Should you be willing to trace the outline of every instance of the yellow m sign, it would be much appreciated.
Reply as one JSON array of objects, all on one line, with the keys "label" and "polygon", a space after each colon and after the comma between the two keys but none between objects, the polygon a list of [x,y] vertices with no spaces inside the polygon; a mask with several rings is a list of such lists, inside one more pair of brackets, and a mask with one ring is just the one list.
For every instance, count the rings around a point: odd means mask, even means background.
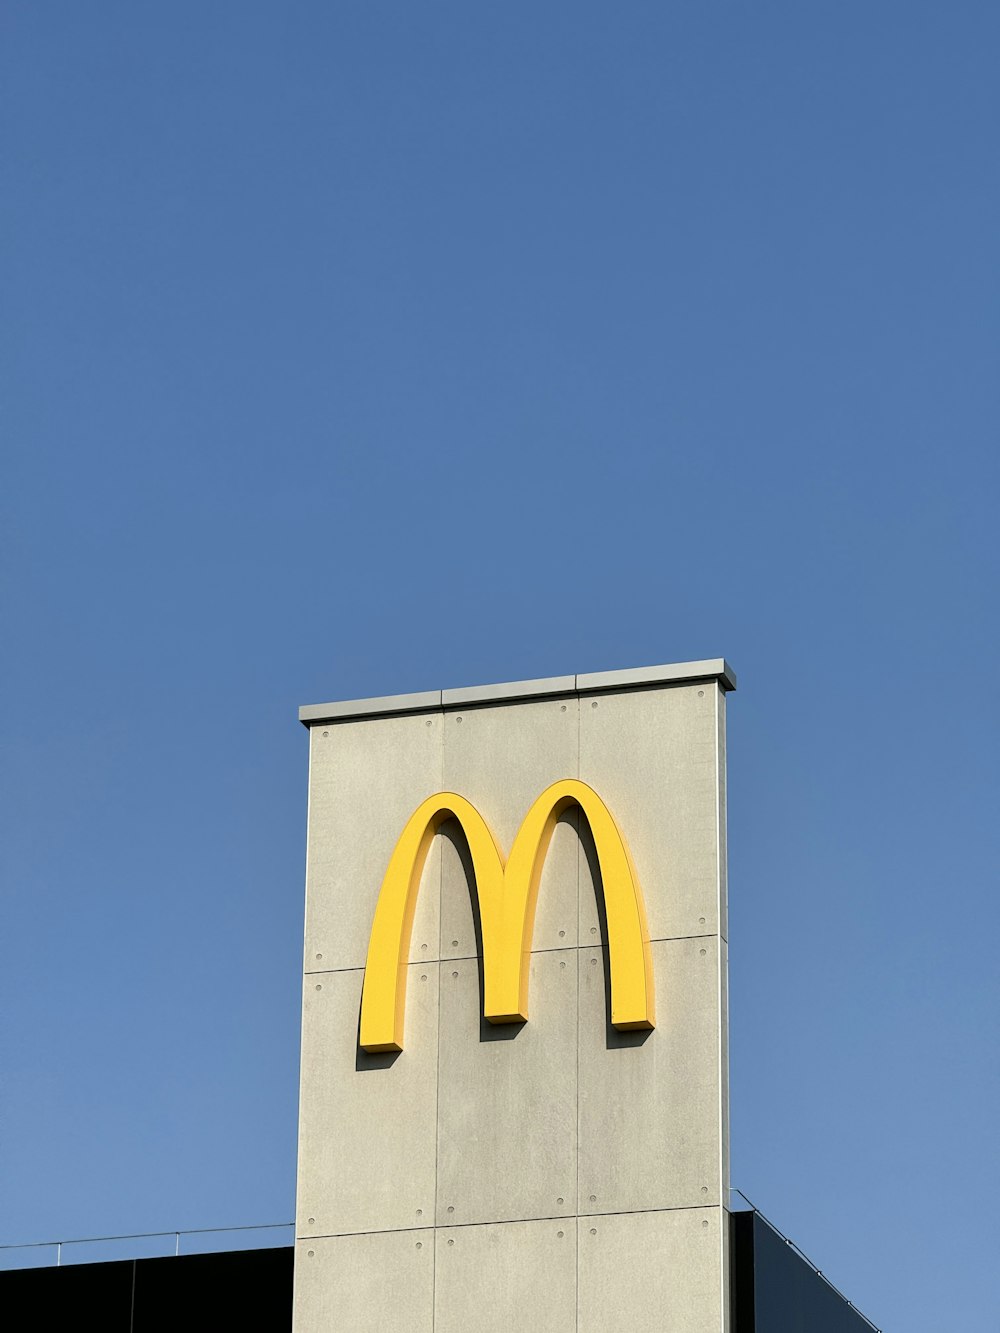
[{"label": "yellow m sign", "polygon": [[485,1018],[494,1024],[527,1020],[530,954],[539,881],[556,822],[566,809],[579,806],[589,824],[601,869],[607,925],[612,1022],[619,1029],[646,1029],[654,1027],[654,1001],[651,957],[644,903],[631,855],[615,821],[600,797],[583,782],[567,778],[548,787],[528,810],[506,859],[484,819],[471,803],[455,793],[441,792],[425,800],[410,817],[392,853],[376,906],[366,964],[361,1012],[360,1046],[370,1052],[402,1050],[410,937],[422,871],[435,833],[444,821],[454,817],[463,827],[473,863],[482,934]]}]

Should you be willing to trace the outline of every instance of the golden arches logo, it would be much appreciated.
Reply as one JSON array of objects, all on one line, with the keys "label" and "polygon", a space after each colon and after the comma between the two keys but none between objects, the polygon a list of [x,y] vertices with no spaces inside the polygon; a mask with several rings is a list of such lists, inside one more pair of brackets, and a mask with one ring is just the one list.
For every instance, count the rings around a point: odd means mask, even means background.
[{"label": "golden arches logo", "polygon": [[566,809],[578,806],[588,821],[602,872],[609,952],[612,1024],[619,1029],[647,1029],[655,1026],[652,965],[644,903],[629,849],[610,812],[595,791],[580,780],[565,779],[547,788],[532,805],[517,832],[507,861],[483,817],[468,800],[452,792],[439,792],[421,803],[405,825],[389,861],[376,906],[366,964],[361,1011],[360,1046],[370,1052],[402,1050],[410,939],[422,871],[434,836],[443,821],[454,817],[464,829],[474,869],[482,935],[485,1018],[495,1024],[523,1021],[528,1017],[529,966],[537,895],[543,865],[557,820]]}]

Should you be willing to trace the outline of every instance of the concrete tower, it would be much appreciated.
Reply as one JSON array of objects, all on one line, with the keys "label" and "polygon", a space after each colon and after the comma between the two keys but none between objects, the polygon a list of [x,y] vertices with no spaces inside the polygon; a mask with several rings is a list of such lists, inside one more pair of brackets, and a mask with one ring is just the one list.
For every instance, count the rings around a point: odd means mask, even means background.
[{"label": "concrete tower", "polygon": [[725,789],[725,695],[736,683],[725,661],[711,661],[307,707],[300,714],[311,735],[295,1290],[295,1332],[438,1333],[606,1333],[615,1329],[721,1333],[728,1325],[728,1134]]}]

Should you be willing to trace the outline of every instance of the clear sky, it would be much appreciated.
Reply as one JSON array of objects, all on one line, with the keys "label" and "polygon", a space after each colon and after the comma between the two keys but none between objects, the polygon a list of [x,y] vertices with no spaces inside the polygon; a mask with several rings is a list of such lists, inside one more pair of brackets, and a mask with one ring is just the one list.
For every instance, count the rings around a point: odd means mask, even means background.
[{"label": "clear sky", "polygon": [[741,677],[730,711],[733,1178],[884,1329],[920,1333],[996,1326],[997,597],[1000,9],[993,1],[508,3],[8,3],[2,21],[4,570],[1,1242],[292,1218],[307,741],[294,712],[302,702],[726,655]]}]

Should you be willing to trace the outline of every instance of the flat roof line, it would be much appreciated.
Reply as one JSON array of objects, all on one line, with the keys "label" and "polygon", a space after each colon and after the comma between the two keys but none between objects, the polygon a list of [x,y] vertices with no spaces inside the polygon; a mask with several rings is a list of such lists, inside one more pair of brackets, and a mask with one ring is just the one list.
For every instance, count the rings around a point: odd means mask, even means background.
[{"label": "flat roof line", "polygon": [[697,661],[484,685],[300,706],[299,721],[307,727],[324,722],[337,722],[360,718],[447,710],[453,708],[537,698],[585,694],[610,690],[637,689],[715,679],[724,691],[736,690],[736,675],[724,658]]}]

